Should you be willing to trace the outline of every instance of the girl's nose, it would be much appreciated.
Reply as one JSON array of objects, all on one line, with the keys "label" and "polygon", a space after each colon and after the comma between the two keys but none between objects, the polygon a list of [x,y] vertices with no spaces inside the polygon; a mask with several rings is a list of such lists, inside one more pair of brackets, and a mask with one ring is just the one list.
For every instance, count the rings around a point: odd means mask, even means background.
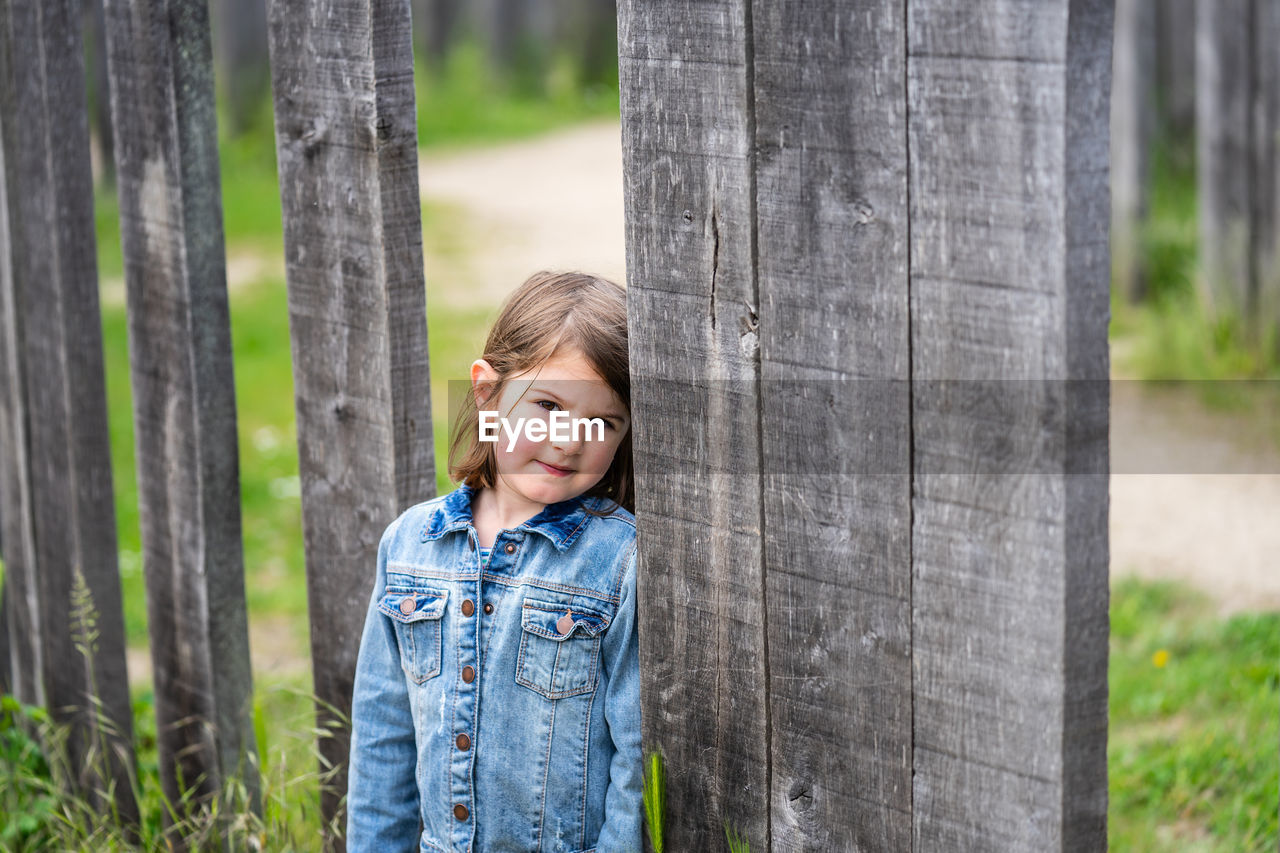
[{"label": "girl's nose", "polygon": [[583,443],[582,435],[574,436],[572,429],[567,429],[558,435],[553,431],[551,437],[550,443],[552,447],[566,455],[576,455],[581,451]]}]

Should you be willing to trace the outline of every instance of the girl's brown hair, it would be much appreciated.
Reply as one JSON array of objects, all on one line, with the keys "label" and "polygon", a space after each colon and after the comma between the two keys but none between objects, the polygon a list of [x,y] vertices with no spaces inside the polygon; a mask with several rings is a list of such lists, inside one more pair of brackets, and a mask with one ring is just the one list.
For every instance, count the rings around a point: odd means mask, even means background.
[{"label": "girl's brown hair", "polygon": [[[559,349],[579,351],[631,412],[625,293],[619,285],[602,278],[578,272],[556,273],[541,271],[529,277],[506,301],[488,336],[482,356],[500,376],[490,387],[490,394],[500,394],[508,378],[541,365]],[[478,441],[479,416],[475,390],[470,384],[456,418],[449,454],[449,477],[474,488],[494,487],[497,476],[493,443]],[[630,511],[634,511],[631,429],[627,431],[606,474],[585,495],[604,497]]]}]

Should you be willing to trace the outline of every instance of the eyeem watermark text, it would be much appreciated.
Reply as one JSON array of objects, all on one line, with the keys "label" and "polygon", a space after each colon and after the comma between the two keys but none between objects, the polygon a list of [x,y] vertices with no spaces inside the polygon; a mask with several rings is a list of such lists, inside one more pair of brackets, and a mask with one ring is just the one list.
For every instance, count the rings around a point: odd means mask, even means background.
[{"label": "eyeem watermark text", "polygon": [[568,412],[560,410],[549,412],[549,419],[518,417],[513,424],[509,419],[500,417],[496,411],[482,409],[479,413],[479,441],[497,443],[501,434],[507,436],[507,452],[512,451],[522,432],[529,441],[537,442],[549,439],[557,442],[600,441],[604,441],[605,421],[601,418],[571,418]]}]

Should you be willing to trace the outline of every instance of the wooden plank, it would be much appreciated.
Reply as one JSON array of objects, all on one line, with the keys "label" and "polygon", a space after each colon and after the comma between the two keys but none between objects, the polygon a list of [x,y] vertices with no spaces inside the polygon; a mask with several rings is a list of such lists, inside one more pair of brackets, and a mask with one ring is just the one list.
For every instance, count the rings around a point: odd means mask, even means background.
[{"label": "wooden plank", "polygon": [[269,86],[269,72],[266,7],[262,0],[216,0],[211,5],[215,65],[221,86],[231,133],[236,134],[252,128],[262,113]]},{"label": "wooden plank", "polygon": [[1280,5],[1272,0],[1255,0],[1252,27],[1254,62],[1254,90],[1252,108],[1252,182],[1253,192],[1251,262],[1258,298],[1257,324],[1260,337],[1270,330],[1280,333]]},{"label": "wooden plank", "polygon": [[1170,134],[1182,144],[1189,144],[1195,129],[1195,110],[1196,0],[1152,0],[1156,8],[1157,52],[1157,77],[1161,118],[1158,123],[1161,133]]},{"label": "wooden plank", "polygon": [[1197,181],[1203,294],[1217,314],[1247,323],[1256,315],[1257,295],[1251,269],[1253,186],[1251,120],[1253,57],[1250,23],[1253,0],[1199,0],[1197,7],[1196,99],[1197,119]]},{"label": "wooden plank", "polygon": [[[15,633],[30,631],[37,647],[18,654],[23,666],[36,665],[21,688],[73,725],[68,757],[85,772],[80,781],[91,798],[111,780],[115,785],[115,805],[126,819],[137,817],[128,777],[132,756],[132,718],[128,692],[104,387],[85,89],[79,2],[13,3],[0,1],[0,113],[3,137],[7,233],[4,285],[6,377],[4,524],[13,579],[23,586]],[[107,757],[95,766],[87,760],[93,752]]]},{"label": "wooden plank", "polygon": [[192,810],[208,806],[229,777],[242,782],[248,799],[238,807],[260,811],[252,715],[252,680],[244,583],[235,400],[226,282],[212,59],[207,6],[200,0],[120,0],[107,9],[106,34],[115,126],[120,225],[125,263],[140,513],[162,784],[169,801]]},{"label": "wooden plank", "polygon": [[1107,101],[1112,13],[1107,0],[1010,3],[979,19],[959,0],[911,0],[908,10],[913,458],[914,845],[917,849],[986,850],[1103,849],[1106,840],[1107,492]]},{"label": "wooden plank", "polygon": [[756,2],[753,21],[758,256],[764,523],[768,625],[772,850],[905,850],[911,847],[911,623],[907,169],[904,1],[803,3]]},{"label": "wooden plank", "polygon": [[754,179],[749,65],[750,8],[739,0],[689,4],[669,0],[627,0],[618,5],[632,390],[640,559],[642,691],[645,750],[663,753],[668,771],[666,846],[672,850],[722,850],[726,821],[757,845],[770,850],[767,698],[758,429],[758,355],[754,258]]},{"label": "wooden plank", "polygon": [[[0,526],[4,547],[4,602],[9,666],[5,689],[27,704],[45,705],[44,685],[40,675],[43,667],[37,578],[35,574],[29,474],[24,372],[13,276],[13,242],[9,221],[10,199],[7,186],[8,158],[4,149],[4,127],[15,120],[15,107],[9,87],[0,84],[0,191],[0,461]],[[0,33],[0,74],[4,80],[12,77],[12,59],[4,35]]]},{"label": "wooden plank", "polygon": [[1157,0],[1116,0],[1110,119],[1112,263],[1113,284],[1130,302],[1136,302],[1146,290],[1142,240],[1143,227],[1147,217],[1150,176],[1149,156],[1156,129],[1156,53],[1157,43],[1156,14]]},{"label": "wooden plank", "polygon": [[274,0],[268,6],[277,149],[283,204],[314,680],[321,726],[335,731],[320,742],[321,758],[340,769],[322,803],[327,820],[340,819],[337,800],[344,791],[349,732],[341,729],[325,704],[348,716],[358,646],[380,533],[400,510],[434,494],[425,309],[408,0],[375,0],[370,4]]}]

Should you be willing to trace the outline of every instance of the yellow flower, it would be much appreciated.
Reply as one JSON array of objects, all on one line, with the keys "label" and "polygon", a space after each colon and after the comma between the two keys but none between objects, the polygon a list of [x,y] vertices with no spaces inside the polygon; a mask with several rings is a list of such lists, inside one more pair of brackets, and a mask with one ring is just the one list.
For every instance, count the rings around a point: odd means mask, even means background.
[{"label": "yellow flower", "polygon": [[1168,651],[1164,649],[1159,649],[1152,656],[1152,662],[1155,667],[1160,668],[1165,667],[1169,660],[1170,655]]}]

